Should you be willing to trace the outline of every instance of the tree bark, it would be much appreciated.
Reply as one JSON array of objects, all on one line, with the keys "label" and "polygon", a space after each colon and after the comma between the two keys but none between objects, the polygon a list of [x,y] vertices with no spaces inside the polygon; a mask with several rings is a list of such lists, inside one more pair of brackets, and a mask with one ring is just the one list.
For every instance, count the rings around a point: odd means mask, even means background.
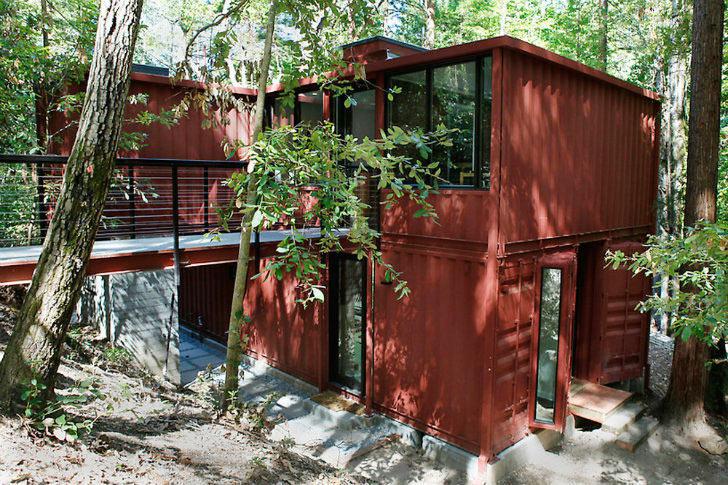
[{"label": "tree bark", "polygon": [[[724,5],[723,0],[695,0],[692,34],[691,89],[687,163],[686,199],[684,214],[684,224],[692,228],[700,220],[715,222],[716,218],[717,190],[717,171],[719,147],[721,77]],[[670,386],[665,405],[667,417],[688,429],[697,427],[705,421],[704,402],[707,380],[706,362],[710,356],[708,346],[692,337],[687,341],[676,337]]]},{"label": "tree bark", "polygon": [[[224,392],[222,398],[222,410],[226,409],[232,394],[237,391],[239,383],[239,369],[241,357],[247,345],[247,336],[242,335],[244,328],[244,300],[248,279],[253,212],[249,207],[256,202],[256,178],[251,172],[248,182],[245,197],[245,206],[241,223],[240,241],[233,293],[228,333],[225,369],[225,379]],[[264,126],[265,105],[265,95],[268,79],[276,16],[277,0],[271,0],[266,27],[266,34],[263,55],[260,65],[253,131],[251,136],[250,143],[255,143]],[[252,172],[252,167],[248,167],[248,171]]]},{"label": "tree bark", "polygon": [[608,60],[608,37],[609,15],[609,0],[601,0],[601,30],[599,60],[601,68],[604,72],[607,72]]},{"label": "tree bark", "polygon": [[424,47],[428,49],[433,49],[435,46],[435,32],[436,28],[435,17],[435,0],[425,0],[424,4],[425,16],[425,32]]},{"label": "tree bark", "polygon": [[75,141],[68,162],[56,208],[34,275],[0,367],[0,405],[7,406],[15,399],[19,386],[33,375],[38,376],[52,392],[68,325],[79,295],[112,175],[121,129],[134,47],[138,31],[143,0],[102,0],[93,57],[90,69],[86,94]]}]

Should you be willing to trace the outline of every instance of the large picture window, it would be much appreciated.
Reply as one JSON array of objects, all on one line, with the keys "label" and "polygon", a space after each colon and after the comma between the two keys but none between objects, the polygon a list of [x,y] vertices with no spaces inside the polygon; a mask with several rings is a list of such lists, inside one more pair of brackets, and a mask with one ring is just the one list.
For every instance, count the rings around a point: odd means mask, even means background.
[{"label": "large picture window", "polygon": [[442,124],[448,128],[458,130],[452,138],[453,145],[449,147],[436,147],[434,154],[436,160],[440,161],[444,178],[454,185],[475,185],[475,162],[477,158],[474,148],[474,143],[476,131],[476,69],[475,62],[467,62],[433,69],[432,82],[432,127]]},{"label": "large picture window", "polygon": [[[434,160],[440,163],[442,176],[447,182],[440,185],[490,189],[490,134],[491,130],[492,70],[491,57],[485,57],[471,61],[435,67],[413,72],[393,75],[389,79],[389,87],[396,86],[401,90],[388,105],[388,126],[399,126],[403,128],[421,128],[429,132],[440,123],[456,131],[452,136],[453,146],[436,148],[433,154]],[[413,158],[418,157],[414,150],[406,153]]]}]

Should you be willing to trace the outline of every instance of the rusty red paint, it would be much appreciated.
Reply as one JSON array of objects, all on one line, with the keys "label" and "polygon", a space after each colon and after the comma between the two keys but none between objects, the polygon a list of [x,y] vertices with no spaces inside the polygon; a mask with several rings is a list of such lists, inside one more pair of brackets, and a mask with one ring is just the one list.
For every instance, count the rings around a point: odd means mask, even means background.
[{"label": "rusty red paint", "polygon": [[[571,375],[605,383],[641,376],[646,366],[647,319],[633,310],[635,301],[649,290],[648,282],[603,269],[603,251],[617,239],[632,250],[654,226],[659,136],[659,104],[654,94],[514,38],[503,37],[387,60],[369,60],[366,74],[382,89],[388,72],[491,54],[493,59],[493,87],[490,191],[446,189],[432,199],[441,223],[411,217],[414,207],[408,202],[381,214],[383,259],[402,271],[412,290],[411,297],[399,302],[379,270],[369,276],[367,345],[375,353],[367,356],[366,405],[473,452],[485,462],[529,433],[533,391],[533,374],[539,270],[555,254],[574,259],[566,296],[573,315],[564,338],[566,356],[576,347],[572,363],[565,359],[559,368],[559,392],[564,398]],[[251,353],[322,388],[328,387],[328,313],[325,306],[303,308],[296,304],[296,281],[288,276],[283,281],[255,280],[246,294],[245,307],[254,320]],[[146,156],[218,158],[224,129],[206,133],[194,128],[199,119],[191,118],[186,126],[152,134]],[[220,307],[220,322],[231,288],[208,291],[224,270],[213,267],[188,270],[184,282],[199,308]],[[384,91],[376,91],[376,127],[385,128]],[[166,103],[178,88],[155,83],[157,103]],[[245,130],[250,121],[243,115],[229,130]],[[555,428],[563,422],[563,399]],[[330,99],[326,96],[326,113],[330,114]]]}]

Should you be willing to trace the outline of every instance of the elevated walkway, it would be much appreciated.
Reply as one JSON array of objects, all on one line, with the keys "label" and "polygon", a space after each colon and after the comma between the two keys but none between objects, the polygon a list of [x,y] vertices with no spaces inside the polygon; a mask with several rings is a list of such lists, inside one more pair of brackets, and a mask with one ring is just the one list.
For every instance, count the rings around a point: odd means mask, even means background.
[{"label": "elevated walkway", "polygon": [[[98,275],[172,268],[174,264],[174,236],[117,240],[97,241],[94,246],[87,275]],[[183,266],[191,266],[235,262],[237,258],[240,234],[236,232],[219,234],[219,240],[212,241],[201,235],[179,236],[180,260]],[[28,283],[31,279],[43,246],[32,246],[0,248],[0,286]],[[289,230],[262,231],[258,239],[261,244],[278,242],[291,233]],[[309,238],[317,238],[320,234],[319,229],[304,229],[304,234]]]}]

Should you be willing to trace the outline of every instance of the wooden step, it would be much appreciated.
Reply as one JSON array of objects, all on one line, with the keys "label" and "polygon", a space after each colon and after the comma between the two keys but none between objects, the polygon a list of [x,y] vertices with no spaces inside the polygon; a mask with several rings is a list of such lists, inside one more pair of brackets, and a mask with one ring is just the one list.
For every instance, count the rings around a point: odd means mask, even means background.
[{"label": "wooden step", "polygon": [[654,418],[650,416],[645,416],[634,423],[628,426],[626,430],[621,433],[617,438],[615,442],[618,446],[633,453],[641,443],[645,440],[657,429],[659,422]]},{"label": "wooden step", "polygon": [[594,383],[574,379],[572,383],[569,394],[568,403],[568,408],[569,412],[577,416],[591,420],[600,423],[604,423],[609,416],[617,410],[634,395],[632,393]]},{"label": "wooden step", "polygon": [[609,415],[602,424],[602,429],[616,434],[620,433],[630,425],[638,420],[642,416],[646,409],[645,405],[637,400],[631,399],[620,406]]}]

